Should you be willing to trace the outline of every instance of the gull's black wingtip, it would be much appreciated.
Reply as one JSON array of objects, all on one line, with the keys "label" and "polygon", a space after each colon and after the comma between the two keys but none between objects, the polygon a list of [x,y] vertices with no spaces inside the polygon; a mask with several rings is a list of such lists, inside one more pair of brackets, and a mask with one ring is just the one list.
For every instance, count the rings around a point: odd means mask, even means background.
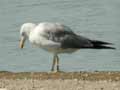
[{"label": "gull's black wingtip", "polygon": [[93,45],[93,47],[91,48],[98,49],[117,49],[115,47],[109,46],[107,45],[113,45],[113,43],[106,42],[97,40],[93,40],[91,41]]},{"label": "gull's black wingtip", "polygon": [[107,46],[99,45],[101,46],[93,46],[92,49],[111,49],[115,50],[117,48],[113,47]]},{"label": "gull's black wingtip", "polygon": [[117,49],[115,47],[107,46],[100,46],[102,50],[103,49],[115,49],[113,50]]},{"label": "gull's black wingtip", "polygon": [[90,41],[94,44],[101,45],[115,45],[112,43],[103,41],[95,40]]}]

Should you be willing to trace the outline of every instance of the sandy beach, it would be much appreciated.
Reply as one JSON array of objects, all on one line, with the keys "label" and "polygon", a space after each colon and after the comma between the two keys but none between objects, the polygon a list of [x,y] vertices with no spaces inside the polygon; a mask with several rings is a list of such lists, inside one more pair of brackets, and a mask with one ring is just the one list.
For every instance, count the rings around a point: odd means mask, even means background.
[{"label": "sandy beach", "polygon": [[38,72],[24,72],[18,73],[6,72],[2,72],[1,70],[0,75],[0,88],[3,88],[7,90],[120,90],[120,72],[66,72],[56,73]]}]

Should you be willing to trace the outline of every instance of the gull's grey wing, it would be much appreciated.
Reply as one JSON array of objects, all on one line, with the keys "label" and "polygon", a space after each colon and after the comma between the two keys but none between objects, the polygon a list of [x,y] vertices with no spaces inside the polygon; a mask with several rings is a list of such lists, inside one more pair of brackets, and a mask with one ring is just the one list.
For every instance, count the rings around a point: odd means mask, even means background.
[{"label": "gull's grey wing", "polygon": [[60,47],[65,48],[88,48],[93,46],[90,40],[84,37],[76,35],[66,35],[63,39],[61,43],[63,45]]},{"label": "gull's grey wing", "polygon": [[63,37],[66,37],[66,35],[72,35],[72,36],[76,35],[69,27],[65,26],[62,25],[62,28],[57,28],[54,30],[50,30],[46,33],[48,33],[48,39],[56,42],[63,42],[61,41],[65,38]]},{"label": "gull's grey wing", "polygon": [[85,37],[78,35],[77,35],[73,32],[72,31],[69,27],[65,26],[64,25],[62,29],[58,28],[57,28],[53,30],[51,30],[53,29],[49,30],[48,35],[48,40],[50,40],[60,44],[60,47],[65,49],[70,48],[79,48],[77,49],[81,48],[85,48],[98,49],[116,49],[113,47],[106,46],[104,45],[110,44],[112,44],[107,42],[96,40],[91,40]]},{"label": "gull's grey wing", "polygon": [[67,35],[69,34],[65,35],[61,41],[61,48],[78,48],[78,49],[82,48],[97,49],[114,49],[116,48],[109,46],[105,46],[108,45],[113,44],[111,43],[106,42],[97,40],[91,40],[87,38],[81,36],[75,35]]},{"label": "gull's grey wing", "polygon": [[61,48],[80,48],[91,47],[92,45],[92,44],[89,39],[88,39],[84,37],[76,35],[73,31],[72,33],[72,31],[69,27],[65,26],[64,30],[59,30],[59,29],[54,32],[49,32],[49,38],[48,39],[53,41],[56,42],[60,43],[61,44]]}]

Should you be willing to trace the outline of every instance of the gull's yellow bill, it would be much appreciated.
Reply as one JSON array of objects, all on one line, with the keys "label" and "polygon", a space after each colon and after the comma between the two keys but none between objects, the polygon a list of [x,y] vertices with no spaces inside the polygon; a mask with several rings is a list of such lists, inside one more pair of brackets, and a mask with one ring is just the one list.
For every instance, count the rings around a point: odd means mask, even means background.
[{"label": "gull's yellow bill", "polygon": [[23,37],[22,36],[19,43],[19,47],[22,49],[24,46],[25,38]]}]

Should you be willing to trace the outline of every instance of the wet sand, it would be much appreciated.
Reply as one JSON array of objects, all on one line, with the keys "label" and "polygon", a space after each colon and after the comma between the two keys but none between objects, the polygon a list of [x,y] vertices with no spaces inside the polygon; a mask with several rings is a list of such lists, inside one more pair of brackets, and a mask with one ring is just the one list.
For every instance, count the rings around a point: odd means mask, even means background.
[{"label": "wet sand", "polygon": [[6,88],[8,90],[120,90],[120,72],[64,72],[56,73],[38,72],[25,72],[17,73],[7,72],[1,71],[0,74],[0,87],[2,88]]}]

